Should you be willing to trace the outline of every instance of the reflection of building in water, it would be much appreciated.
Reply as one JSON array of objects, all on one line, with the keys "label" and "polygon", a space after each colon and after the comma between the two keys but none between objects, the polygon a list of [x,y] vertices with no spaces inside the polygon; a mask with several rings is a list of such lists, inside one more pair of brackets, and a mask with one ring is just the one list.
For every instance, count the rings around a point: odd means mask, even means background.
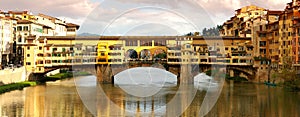
[{"label": "reflection of building in water", "polygon": [[24,111],[24,98],[21,96],[23,95],[22,91],[11,91],[13,92],[5,93],[0,95],[0,117],[21,117]]},{"label": "reflection of building in water", "polygon": [[25,115],[22,116],[29,117],[44,117],[48,116],[55,117],[90,117],[92,116],[89,112],[81,102],[80,97],[77,95],[75,87],[53,86],[46,86],[48,87],[41,86],[37,86],[33,88],[28,88],[25,92],[26,97],[25,100],[25,107],[24,105],[25,112],[21,112]]},{"label": "reflection of building in water", "polygon": [[39,88],[31,88],[27,90],[25,90],[25,92],[27,95],[25,99],[25,116],[30,117],[37,117],[46,116],[45,109],[46,109],[45,106],[45,99],[46,99],[45,95],[41,95],[41,92],[45,92],[45,88],[41,88],[43,87]]}]

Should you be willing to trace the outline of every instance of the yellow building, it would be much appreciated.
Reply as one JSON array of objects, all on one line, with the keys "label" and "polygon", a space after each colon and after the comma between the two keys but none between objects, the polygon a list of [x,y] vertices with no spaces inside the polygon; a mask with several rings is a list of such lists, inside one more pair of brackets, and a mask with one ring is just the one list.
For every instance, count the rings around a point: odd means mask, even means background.
[{"label": "yellow building", "polygon": [[199,63],[202,64],[209,64],[216,63],[214,64],[234,65],[252,65],[253,63],[253,59],[252,55],[253,51],[253,47],[251,42],[251,38],[230,37],[216,38],[199,38],[195,37],[193,41],[194,50],[196,51],[198,56],[199,56]]},{"label": "yellow building", "polygon": [[279,57],[280,59],[279,64],[283,64],[284,59],[288,59],[285,57],[293,57],[295,56],[292,50],[293,31],[293,7],[292,3],[288,3],[286,8],[283,14],[280,15],[279,24],[279,37],[280,35],[279,42]]},{"label": "yellow building", "polygon": [[246,20],[252,19],[257,17],[262,16],[267,14],[267,10],[263,8],[253,5],[249,5],[251,6],[246,6],[239,9],[235,11],[235,16],[236,14],[237,18],[242,19],[241,21],[248,21]]},{"label": "yellow building", "polygon": [[227,36],[246,37],[252,37],[253,35],[253,28],[252,30],[253,24],[253,19],[255,19],[259,17],[263,17],[267,15],[268,13],[269,12],[265,9],[257,6],[251,5],[250,6],[246,6],[236,10],[235,12],[235,16],[232,17],[223,24],[223,28],[220,33],[223,36]]}]

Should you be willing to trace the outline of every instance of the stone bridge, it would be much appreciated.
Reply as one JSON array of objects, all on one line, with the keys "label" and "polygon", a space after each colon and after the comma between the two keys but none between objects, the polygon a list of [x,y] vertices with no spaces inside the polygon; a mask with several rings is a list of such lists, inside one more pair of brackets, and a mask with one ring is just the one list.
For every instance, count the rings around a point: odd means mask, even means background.
[{"label": "stone bridge", "polygon": [[[191,65],[187,64],[179,65],[166,65],[166,62],[156,63],[148,62],[150,63],[138,63],[134,62],[136,63],[118,64],[91,64],[81,65],[63,66],[59,66],[45,67],[45,71],[46,71],[44,74],[53,70],[61,68],[69,68],[75,71],[85,71],[94,75],[98,77],[97,78],[98,83],[114,83],[114,76],[119,73],[127,69],[137,67],[154,67],[164,69],[178,76],[177,77],[178,82],[185,83],[189,83],[193,82],[193,77],[197,75],[200,72],[205,72],[209,70],[217,69],[222,68],[226,68],[226,71],[231,77],[236,76],[240,76],[245,77],[250,81],[254,81],[256,77],[256,69],[251,66],[253,65],[233,65],[213,64],[215,65],[207,64]],[[39,76],[43,74],[37,74],[39,75],[35,75],[35,76]]]}]

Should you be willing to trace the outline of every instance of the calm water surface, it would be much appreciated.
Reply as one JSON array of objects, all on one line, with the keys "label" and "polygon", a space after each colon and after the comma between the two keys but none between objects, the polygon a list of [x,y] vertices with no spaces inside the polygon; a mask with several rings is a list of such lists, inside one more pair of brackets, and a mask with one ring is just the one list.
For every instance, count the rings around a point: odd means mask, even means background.
[{"label": "calm water surface", "polygon": [[[51,83],[44,85],[26,88],[23,90],[13,91],[0,95],[0,116],[15,117],[91,117],[95,115],[100,117],[111,116],[142,116],[146,113],[147,116],[168,116],[167,112],[172,112],[173,107],[165,106],[174,96],[179,87],[175,86],[162,88],[160,92],[154,96],[141,98],[130,95],[118,87],[113,85],[108,85],[96,86],[95,81],[95,77],[91,76],[77,78],[74,84],[74,79],[67,80],[59,82]],[[206,116],[209,117],[286,117],[300,117],[300,93],[286,92],[281,88],[268,87],[264,85],[250,84],[236,84],[232,87],[225,83],[219,99],[212,109]],[[200,107],[206,93],[198,91],[192,103],[182,115],[189,117],[199,116]],[[179,102],[177,106],[181,106],[184,101],[184,97],[183,100]],[[105,95],[99,93],[99,91],[104,92]],[[101,88],[101,90],[97,89],[96,87]],[[182,93],[188,92],[187,90]]]}]

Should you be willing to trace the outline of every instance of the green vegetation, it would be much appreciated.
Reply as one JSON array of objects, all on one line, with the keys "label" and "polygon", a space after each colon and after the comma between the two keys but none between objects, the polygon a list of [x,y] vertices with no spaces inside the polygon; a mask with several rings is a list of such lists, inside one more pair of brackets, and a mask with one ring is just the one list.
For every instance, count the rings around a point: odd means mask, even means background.
[{"label": "green vegetation", "polygon": [[26,87],[33,86],[34,86],[38,83],[34,82],[20,82],[16,83],[8,84],[0,86],[0,94],[14,90],[21,90]]},{"label": "green vegetation", "polygon": [[160,53],[154,56],[154,58],[166,59],[165,58],[167,57],[166,53]]},{"label": "green vegetation", "polygon": [[300,91],[300,79],[299,78],[297,79],[286,81],[284,82],[283,85],[287,90],[292,91]]},{"label": "green vegetation", "polygon": [[274,83],[275,81],[280,79],[284,81],[285,82],[280,82],[276,85],[282,86],[286,89],[290,91],[300,91],[300,78],[297,74],[297,71],[294,69],[293,64],[292,58],[288,56],[284,56],[286,57],[283,57],[283,61],[282,68],[273,70],[270,77],[270,82],[272,82]]},{"label": "green vegetation", "polygon": [[283,79],[285,81],[281,84],[286,88],[284,89],[287,89],[291,91],[300,91],[300,80],[298,76],[297,77],[297,72],[292,65],[292,58],[287,56],[283,58],[283,64],[282,68],[279,73],[275,75],[275,77],[279,77]]},{"label": "green vegetation", "polygon": [[207,74],[205,75],[211,76],[215,76],[218,71],[216,70],[209,70],[205,72]]},{"label": "green vegetation", "polygon": [[222,28],[222,26],[220,25],[215,26],[217,27],[208,28],[204,28],[202,31],[202,35],[205,36],[219,36],[219,30],[223,29]]}]

